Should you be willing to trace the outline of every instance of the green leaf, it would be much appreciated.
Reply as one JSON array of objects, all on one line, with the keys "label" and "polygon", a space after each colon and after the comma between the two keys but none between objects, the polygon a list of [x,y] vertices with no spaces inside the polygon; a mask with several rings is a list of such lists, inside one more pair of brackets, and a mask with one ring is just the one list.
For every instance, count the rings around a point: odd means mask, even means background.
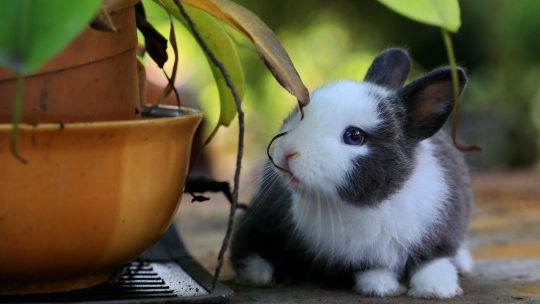
[{"label": "green leaf", "polygon": [[[238,54],[235,43],[230,37],[221,23],[212,16],[201,10],[189,6],[185,6],[186,11],[195,24],[197,30],[206,43],[211,52],[220,60],[229,74],[236,90],[242,100],[245,90],[245,79],[242,66]],[[236,105],[232,94],[218,68],[213,65],[209,60],[211,69],[217,85],[220,97],[220,113],[218,125],[229,126],[236,114]],[[172,0],[162,0],[162,1],[175,18],[180,21],[185,25],[185,21],[182,17],[180,12]]]},{"label": "green leaf", "polygon": [[[202,11],[195,9],[186,6],[186,10],[189,15],[197,26],[197,29],[207,44],[209,49],[213,52],[222,63],[229,74],[240,99],[243,99],[245,88],[245,79],[241,62],[235,44],[221,24],[213,17]],[[208,60],[217,85],[220,97],[220,114],[218,123],[225,126],[229,126],[235,116],[237,111],[235,102],[231,91],[228,87],[222,74],[218,68]]]},{"label": "green leaf", "polygon": [[458,0],[377,0],[399,14],[419,22],[441,27],[452,32],[457,32],[461,24],[460,11]]},{"label": "green leaf", "polygon": [[83,30],[92,19],[101,3],[101,0],[86,0],[82,1],[64,0],[2,0],[0,4],[0,64],[19,73],[26,74],[36,69],[58,53]]}]

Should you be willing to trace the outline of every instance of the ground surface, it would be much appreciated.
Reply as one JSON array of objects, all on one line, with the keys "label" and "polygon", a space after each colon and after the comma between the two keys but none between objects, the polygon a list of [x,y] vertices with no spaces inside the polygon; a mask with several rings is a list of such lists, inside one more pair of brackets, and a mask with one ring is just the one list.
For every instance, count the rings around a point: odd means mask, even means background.
[{"label": "ground surface", "polygon": [[[505,172],[477,174],[473,176],[476,204],[469,229],[469,243],[476,261],[475,272],[460,279],[465,294],[444,303],[540,303],[540,170],[523,172]],[[209,271],[213,271],[216,257],[224,232],[228,205],[218,196],[213,196],[213,200],[202,204],[190,204],[189,199],[185,197],[178,213],[177,220],[181,234],[187,247],[192,253]],[[362,297],[349,290],[327,290],[311,286],[278,287],[265,289],[242,286],[234,283],[234,273],[227,264],[221,279],[236,292],[230,303],[418,303],[435,302],[404,297],[379,299]]]}]

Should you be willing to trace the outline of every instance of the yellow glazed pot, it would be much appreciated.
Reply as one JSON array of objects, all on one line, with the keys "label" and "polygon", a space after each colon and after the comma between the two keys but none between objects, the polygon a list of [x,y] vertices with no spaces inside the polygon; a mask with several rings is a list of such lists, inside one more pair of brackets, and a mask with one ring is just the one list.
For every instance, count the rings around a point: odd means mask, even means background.
[{"label": "yellow glazed pot", "polygon": [[203,115],[187,109],[191,114],[176,118],[158,118],[110,122],[22,125],[18,138],[20,153],[29,161],[25,166],[10,154],[10,125],[0,125],[0,293],[21,293],[70,290],[95,285],[107,280],[114,271],[152,245],[168,227],[179,204],[187,172],[193,135]]}]

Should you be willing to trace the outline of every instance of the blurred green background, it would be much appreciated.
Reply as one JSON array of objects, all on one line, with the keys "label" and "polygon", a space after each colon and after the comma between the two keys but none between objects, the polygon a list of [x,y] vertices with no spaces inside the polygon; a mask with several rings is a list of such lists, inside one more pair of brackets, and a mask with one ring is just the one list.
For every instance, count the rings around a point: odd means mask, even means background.
[{"label": "blurred green background", "polygon": [[[457,62],[468,70],[470,82],[462,98],[459,133],[462,142],[480,145],[484,151],[468,155],[469,163],[478,170],[537,168],[540,154],[540,36],[540,0],[475,0],[461,1],[462,27],[453,37]],[[447,55],[439,28],[418,23],[396,14],[374,0],[336,0],[332,1],[312,0],[287,1],[283,0],[263,1],[235,0],[254,12],[275,31],[310,91],[327,82],[342,78],[361,80],[374,56],[387,47],[402,47],[408,49],[415,62],[411,79],[426,71],[447,63]],[[250,45],[238,38],[247,84],[244,102],[247,122],[247,146],[255,146],[254,153],[262,151],[287,114],[295,105],[295,99],[279,86],[264,66]],[[177,29],[180,53],[180,67],[177,86],[191,94],[207,113],[205,128],[206,135],[217,119],[218,94],[206,59],[189,33],[178,23]],[[219,151],[235,151],[236,120],[229,130],[221,130],[214,144],[221,147]],[[148,16],[152,21],[161,20],[159,28],[164,34],[168,33],[167,19],[145,2]],[[165,80],[150,60],[145,60],[152,81],[164,84]],[[259,155],[256,160],[264,159],[264,155]]]}]

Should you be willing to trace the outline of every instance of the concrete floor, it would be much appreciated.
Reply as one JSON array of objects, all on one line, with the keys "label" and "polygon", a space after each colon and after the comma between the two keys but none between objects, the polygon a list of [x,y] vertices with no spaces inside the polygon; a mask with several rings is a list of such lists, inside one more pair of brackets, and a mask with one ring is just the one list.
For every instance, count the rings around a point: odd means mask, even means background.
[{"label": "concrete floor", "polygon": [[[349,290],[331,290],[310,286],[298,286],[267,288],[256,288],[237,285],[234,281],[234,273],[229,265],[225,266],[221,280],[236,292],[230,303],[423,303],[430,302],[475,303],[540,303],[540,172],[504,172],[473,175],[476,203],[469,229],[469,244],[475,258],[475,269],[473,273],[460,279],[464,294],[449,301],[424,300],[405,297],[391,298],[367,298],[356,294]],[[190,204],[188,196],[184,198],[176,219],[180,231],[186,245],[195,258],[209,271],[213,271],[215,260],[224,232],[227,217],[228,205],[219,195],[215,195],[210,202]]]}]

